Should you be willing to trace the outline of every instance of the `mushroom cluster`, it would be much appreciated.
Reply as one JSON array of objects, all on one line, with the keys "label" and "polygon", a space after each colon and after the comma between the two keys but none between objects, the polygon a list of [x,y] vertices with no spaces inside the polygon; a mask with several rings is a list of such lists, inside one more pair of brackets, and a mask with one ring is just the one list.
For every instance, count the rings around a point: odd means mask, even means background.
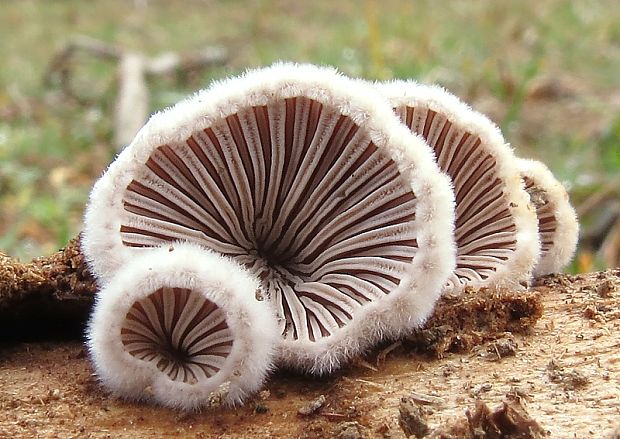
[{"label": "mushroom cluster", "polygon": [[329,68],[282,63],[219,82],[161,113],[155,114],[94,185],[86,211],[82,248],[101,288],[88,329],[89,349],[98,377],[116,395],[190,410],[218,402],[233,405],[260,387],[271,368],[283,366],[315,374],[328,373],[380,340],[399,337],[422,325],[443,292],[459,293],[465,287],[519,287],[533,275],[558,270],[569,261],[576,245],[577,223],[565,192],[542,164],[517,160],[496,126],[443,90],[402,81],[382,85],[348,78]]},{"label": "mushroom cluster", "polygon": [[423,137],[434,152],[439,166],[450,178],[453,184],[456,206],[455,238],[457,249],[456,268],[448,280],[446,289],[456,293],[466,287],[498,286],[515,287],[530,278],[540,250],[537,232],[536,213],[529,205],[528,196],[524,189],[513,153],[504,140],[499,130],[488,118],[474,111],[455,97],[437,86],[428,86],[409,81],[397,81],[380,85],[380,89],[387,98],[404,124],[417,134]]}]

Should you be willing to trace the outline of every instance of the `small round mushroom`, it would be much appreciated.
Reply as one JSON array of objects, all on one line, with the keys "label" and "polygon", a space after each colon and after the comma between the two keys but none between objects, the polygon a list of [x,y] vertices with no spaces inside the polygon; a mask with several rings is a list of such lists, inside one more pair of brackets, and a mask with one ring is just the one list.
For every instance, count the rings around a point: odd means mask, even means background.
[{"label": "small round mushroom", "polygon": [[557,181],[549,169],[542,163],[536,160],[518,159],[518,165],[532,204],[534,205],[538,220],[538,229],[541,245],[541,257],[534,270],[534,276],[540,276],[561,271],[571,260],[577,245],[579,230],[577,215],[570,203],[568,195],[563,185]]},{"label": "small round mushroom", "polygon": [[415,133],[422,136],[433,149],[440,168],[449,175],[453,183],[456,199],[456,222],[457,266],[445,290],[457,292],[468,286],[476,287],[491,286],[517,287],[521,284],[529,281],[540,250],[535,212],[529,207],[527,194],[524,190],[513,152],[505,142],[498,128],[487,118],[474,110],[440,87],[423,85],[410,81],[396,81],[378,85],[379,89],[388,99],[403,123]]},{"label": "small round mushroom", "polygon": [[238,264],[227,258],[190,244],[175,243],[135,257],[122,268],[99,293],[88,329],[88,346],[99,380],[117,396],[135,400],[149,400],[165,406],[189,410],[215,403],[233,405],[241,402],[245,396],[259,390],[272,365],[272,360],[279,335],[270,307],[247,292],[259,289],[258,281]]},{"label": "small round mushroom", "polygon": [[94,271],[104,281],[128,260],[152,247],[179,239],[190,241],[234,258],[260,279],[266,297],[276,309],[281,332],[280,363],[317,373],[328,372],[364,348],[384,337],[393,337],[422,323],[431,311],[443,285],[454,266],[453,197],[448,179],[440,172],[427,145],[401,124],[386,101],[366,82],[350,80],[329,69],[306,65],[280,64],[214,84],[211,88],[153,117],[93,188],[85,219],[84,250]]}]

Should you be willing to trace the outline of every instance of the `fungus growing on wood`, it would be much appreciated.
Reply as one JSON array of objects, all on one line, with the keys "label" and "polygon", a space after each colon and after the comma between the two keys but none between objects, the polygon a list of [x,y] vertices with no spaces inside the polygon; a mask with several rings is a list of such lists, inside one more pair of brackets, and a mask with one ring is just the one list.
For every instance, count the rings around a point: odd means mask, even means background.
[{"label": "fungus growing on wood", "polygon": [[330,69],[306,65],[280,64],[224,81],[154,116],[94,186],[86,213],[83,249],[95,274],[105,283],[119,267],[153,247],[177,240],[189,241],[234,258],[260,279],[266,297],[276,310],[281,335],[279,363],[317,373],[327,372],[383,337],[394,337],[419,325],[426,319],[454,266],[453,224],[454,220],[453,196],[448,179],[440,172],[427,145],[400,123],[387,102],[370,84],[345,78]]},{"label": "fungus growing on wood", "polygon": [[534,205],[538,220],[538,231],[541,244],[541,257],[534,270],[534,275],[539,276],[561,271],[570,261],[575,251],[578,239],[579,227],[576,213],[570,203],[568,195],[562,184],[557,181],[549,169],[542,163],[536,160],[518,159],[518,165],[527,191],[530,196],[530,201]]},{"label": "fungus growing on wood", "polygon": [[459,291],[466,286],[497,286],[516,287],[529,280],[538,257],[540,245],[538,241],[535,211],[529,207],[527,194],[524,190],[513,152],[505,142],[498,128],[489,120],[440,87],[423,85],[410,81],[395,81],[378,85],[380,90],[388,99],[403,123],[415,133],[422,136],[434,150],[439,167],[449,175],[454,187],[456,203],[455,235],[457,248],[457,266],[446,287],[446,291]]},{"label": "fungus growing on wood", "polygon": [[88,330],[88,346],[99,380],[116,395],[129,399],[148,400],[174,408],[193,409],[216,402],[231,405],[241,402],[244,397],[260,388],[272,364],[272,358],[279,335],[270,307],[264,302],[258,301],[252,293],[259,288],[258,281],[234,261],[193,245],[174,243],[137,256],[126,263],[98,294]]}]

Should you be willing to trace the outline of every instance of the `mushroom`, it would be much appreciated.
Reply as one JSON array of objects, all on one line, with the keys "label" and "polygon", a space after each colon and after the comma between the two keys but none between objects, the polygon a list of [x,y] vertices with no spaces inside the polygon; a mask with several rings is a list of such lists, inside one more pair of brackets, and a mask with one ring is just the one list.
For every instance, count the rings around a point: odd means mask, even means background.
[{"label": "mushroom", "polygon": [[279,334],[270,307],[250,294],[259,288],[257,280],[238,264],[228,258],[187,243],[174,243],[137,256],[126,263],[98,294],[95,306],[88,328],[88,346],[99,380],[116,395],[127,399],[150,400],[172,408],[193,409],[213,403],[237,404],[247,395],[259,389],[271,367],[275,347]]},{"label": "mushroom", "polygon": [[456,201],[456,216],[455,235],[457,247],[457,267],[446,286],[447,291],[460,291],[466,286],[478,287],[489,286],[516,287],[529,280],[538,257],[540,246],[537,235],[536,218],[535,212],[529,207],[527,194],[524,190],[513,152],[505,142],[498,128],[487,118],[474,110],[440,87],[423,85],[410,81],[395,81],[378,85],[381,92],[386,96],[400,118],[414,133],[421,135],[434,150],[440,168],[448,174],[454,186]]},{"label": "mushroom", "polygon": [[308,65],[278,64],[214,84],[208,89],[152,117],[93,188],[85,218],[84,251],[94,272],[103,283],[128,261],[153,247],[177,240],[189,241],[234,258],[260,279],[265,295],[276,311],[281,337],[279,344],[279,363],[315,373],[326,373],[381,338],[394,337],[421,324],[429,314],[454,266],[453,224],[454,220],[453,196],[448,180],[439,170],[427,145],[402,125],[383,97],[366,82],[347,79],[331,69]]},{"label": "mushroom", "polygon": [[534,276],[540,276],[561,271],[571,260],[576,248],[579,230],[579,226],[576,213],[570,203],[568,195],[563,185],[557,181],[549,169],[542,163],[536,160],[518,159],[518,165],[532,204],[534,205],[538,220],[538,231],[541,244],[541,257],[534,270]]}]

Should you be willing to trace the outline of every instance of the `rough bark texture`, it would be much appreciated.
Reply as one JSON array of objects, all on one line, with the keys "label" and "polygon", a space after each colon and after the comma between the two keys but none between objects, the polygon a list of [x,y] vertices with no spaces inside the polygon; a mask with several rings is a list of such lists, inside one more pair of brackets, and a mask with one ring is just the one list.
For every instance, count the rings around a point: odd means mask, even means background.
[{"label": "rough bark texture", "polygon": [[0,253],[0,340],[48,339],[60,336],[74,336],[77,331],[81,331],[93,302],[96,286],[93,278],[89,272],[79,248],[79,236],[69,242],[65,248],[50,256],[38,258],[29,263],[22,263]]}]

